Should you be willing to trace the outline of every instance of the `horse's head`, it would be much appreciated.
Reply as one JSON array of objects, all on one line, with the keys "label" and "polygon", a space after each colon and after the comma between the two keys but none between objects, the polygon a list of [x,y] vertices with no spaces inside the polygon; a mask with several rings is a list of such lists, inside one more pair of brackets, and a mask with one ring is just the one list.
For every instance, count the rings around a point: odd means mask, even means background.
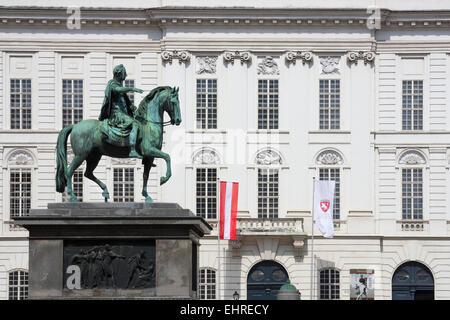
[{"label": "horse's head", "polygon": [[168,93],[167,102],[165,105],[164,109],[169,115],[171,119],[171,124],[180,125],[181,121],[182,121],[181,116],[179,100],[178,95],[179,88],[174,87],[169,89],[168,88]]},{"label": "horse's head", "polygon": [[[178,96],[178,92],[179,88],[165,86],[161,86],[154,89],[142,100],[136,113],[136,116],[148,121],[161,121],[162,125],[162,114],[164,111],[168,113],[171,119],[171,124],[179,125],[182,121],[181,117],[180,106]],[[155,115],[152,116],[152,110],[156,110],[159,115],[161,119],[155,120]],[[153,104],[153,108],[149,107]]]}]

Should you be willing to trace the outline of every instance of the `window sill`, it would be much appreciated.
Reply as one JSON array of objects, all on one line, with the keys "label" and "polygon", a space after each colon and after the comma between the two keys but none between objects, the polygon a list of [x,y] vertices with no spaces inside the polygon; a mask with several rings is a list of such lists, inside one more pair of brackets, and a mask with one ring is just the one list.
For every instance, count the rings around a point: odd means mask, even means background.
[{"label": "window sill", "polygon": [[340,130],[317,130],[309,131],[308,134],[351,134],[351,131],[346,130],[342,130],[338,129]]},{"label": "window sill", "polygon": [[226,130],[218,129],[196,129],[192,130],[187,130],[186,133],[191,134],[207,133],[218,134],[216,133],[222,134],[226,134],[227,132]]},{"label": "window sill", "polygon": [[291,133],[287,130],[273,129],[253,129],[251,130],[247,130],[247,133],[250,134],[287,134]]},{"label": "window sill", "polygon": [[401,130],[397,131],[390,130],[386,131],[372,131],[371,134],[382,135],[393,135],[412,134],[419,134],[423,135],[430,134],[449,134],[450,132],[450,131],[446,131],[440,130],[436,131],[424,130]]}]

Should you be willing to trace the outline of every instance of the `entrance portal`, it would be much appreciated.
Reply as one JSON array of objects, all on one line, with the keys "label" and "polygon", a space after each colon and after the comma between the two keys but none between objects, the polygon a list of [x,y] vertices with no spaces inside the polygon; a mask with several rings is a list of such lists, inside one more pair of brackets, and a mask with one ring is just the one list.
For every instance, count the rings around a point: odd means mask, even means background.
[{"label": "entrance portal", "polygon": [[434,280],[432,274],[428,268],[422,264],[417,262],[407,262],[398,267],[393,276],[392,281],[392,300],[434,300]]},{"label": "entrance portal", "polygon": [[284,268],[277,262],[270,260],[266,260],[255,265],[249,272],[247,280],[247,300],[276,300],[279,289],[288,279],[288,274]]}]

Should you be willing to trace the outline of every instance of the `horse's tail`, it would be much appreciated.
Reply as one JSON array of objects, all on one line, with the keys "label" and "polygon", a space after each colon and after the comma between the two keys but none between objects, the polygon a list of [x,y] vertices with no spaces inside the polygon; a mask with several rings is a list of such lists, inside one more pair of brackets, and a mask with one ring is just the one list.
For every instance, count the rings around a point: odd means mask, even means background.
[{"label": "horse's tail", "polygon": [[67,182],[66,176],[67,160],[67,139],[73,128],[73,124],[68,126],[64,127],[61,131],[58,136],[57,143],[57,170],[55,179],[56,181],[56,190],[61,193],[63,193],[65,189]]}]

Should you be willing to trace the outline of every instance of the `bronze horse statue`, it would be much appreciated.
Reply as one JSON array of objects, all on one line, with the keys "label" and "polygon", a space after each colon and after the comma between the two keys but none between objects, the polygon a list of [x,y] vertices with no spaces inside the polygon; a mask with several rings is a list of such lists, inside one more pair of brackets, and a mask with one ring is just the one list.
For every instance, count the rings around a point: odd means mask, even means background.
[{"label": "bronze horse statue", "polygon": [[[93,172],[103,155],[119,158],[128,158],[130,146],[119,146],[108,143],[105,133],[106,122],[93,119],[87,119],[63,128],[58,136],[57,145],[57,161],[56,188],[58,192],[63,193],[66,187],[71,202],[77,202],[78,200],[72,189],[72,177],[76,169],[86,160],[87,165],[84,176],[95,182],[102,188],[105,201],[109,198],[109,193],[106,185],[94,176]],[[142,100],[135,114],[135,118],[139,121],[139,128],[136,149],[142,157],[142,162],[144,166],[142,194],[147,202],[152,202],[152,198],[147,194],[147,183],[150,171],[155,158],[163,158],[166,163],[166,175],[160,178],[160,185],[164,184],[171,176],[171,166],[169,154],[162,152],[161,149],[163,140],[164,112],[169,114],[171,124],[179,125],[181,121],[181,115],[178,96],[178,88],[162,86],[154,89]],[[67,142],[69,134],[74,157],[71,164],[67,167]]]}]

